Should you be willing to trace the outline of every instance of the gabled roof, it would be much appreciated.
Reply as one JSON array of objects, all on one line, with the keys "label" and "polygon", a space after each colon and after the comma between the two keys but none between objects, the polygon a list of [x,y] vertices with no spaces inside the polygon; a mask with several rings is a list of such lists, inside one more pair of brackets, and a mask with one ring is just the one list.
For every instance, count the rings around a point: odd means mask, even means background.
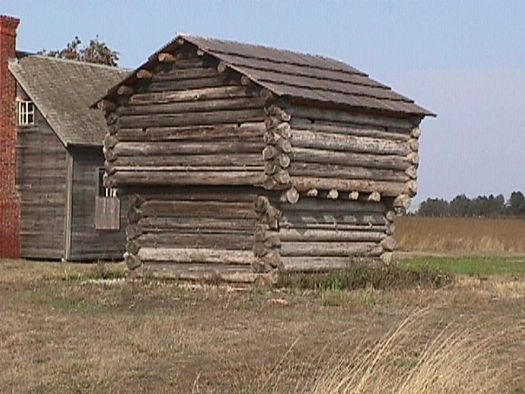
[{"label": "gabled roof", "polygon": [[[157,62],[157,55],[161,52],[172,51],[179,47],[181,41],[189,43],[222,62],[232,69],[247,77],[256,84],[266,88],[278,96],[330,105],[336,105],[394,113],[404,115],[435,116],[433,113],[415,104],[413,100],[394,92],[391,88],[372,79],[366,74],[341,61],[325,57],[254,45],[187,35],[181,35],[154,53],[140,68],[151,69]],[[134,81],[134,74],[121,84]],[[107,93],[115,93],[116,86]]]},{"label": "gabled roof", "polygon": [[44,116],[59,138],[66,147],[71,145],[82,146],[101,146],[106,130],[106,123],[102,112],[90,108],[90,104],[106,92],[111,87],[126,77],[129,71],[107,66],[54,58],[44,56],[19,53],[18,59],[10,62],[9,69],[21,86]]}]

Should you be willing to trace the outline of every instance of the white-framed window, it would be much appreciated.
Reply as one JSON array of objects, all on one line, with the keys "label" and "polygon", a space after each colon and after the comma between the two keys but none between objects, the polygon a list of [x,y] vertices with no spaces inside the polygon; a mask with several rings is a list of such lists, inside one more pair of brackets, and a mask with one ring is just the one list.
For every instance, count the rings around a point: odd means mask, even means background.
[{"label": "white-framed window", "polygon": [[117,197],[117,188],[109,188],[104,186],[104,179],[105,169],[103,168],[98,168],[98,191],[97,196],[100,197]]},{"label": "white-framed window", "polygon": [[27,100],[17,100],[17,104],[18,124],[19,126],[23,126],[34,125],[35,119],[35,111],[34,102]]}]

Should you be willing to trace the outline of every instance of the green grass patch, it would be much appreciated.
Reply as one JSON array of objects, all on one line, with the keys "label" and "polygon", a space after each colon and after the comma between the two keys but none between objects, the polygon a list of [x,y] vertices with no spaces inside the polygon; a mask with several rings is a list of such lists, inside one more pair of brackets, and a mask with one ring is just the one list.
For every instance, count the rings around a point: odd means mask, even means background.
[{"label": "green grass patch", "polygon": [[420,258],[414,258],[401,261],[400,266],[413,270],[430,269],[437,269],[450,274],[475,276],[478,275],[525,275],[525,258],[480,257],[461,257],[457,258],[443,257],[424,257]]},{"label": "green grass patch", "polygon": [[284,274],[280,275],[276,286],[282,288],[286,287],[290,288],[324,290],[351,290],[371,288],[374,289],[399,289],[417,287],[428,287],[439,288],[444,286],[453,282],[453,274],[436,268],[428,267],[409,267],[395,264],[374,266],[362,263],[352,263],[345,269],[324,273]]}]

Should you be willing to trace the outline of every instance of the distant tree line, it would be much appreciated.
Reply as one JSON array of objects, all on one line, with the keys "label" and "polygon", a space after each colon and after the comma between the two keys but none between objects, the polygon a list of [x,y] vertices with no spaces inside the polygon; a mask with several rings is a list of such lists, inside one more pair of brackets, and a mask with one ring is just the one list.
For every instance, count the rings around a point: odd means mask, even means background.
[{"label": "distant tree line", "polygon": [[510,198],[506,201],[503,195],[499,195],[479,196],[472,199],[463,194],[456,196],[450,202],[444,199],[434,198],[429,198],[421,203],[415,215],[419,216],[440,217],[485,217],[516,216],[525,215],[525,195],[520,191],[511,192]]}]

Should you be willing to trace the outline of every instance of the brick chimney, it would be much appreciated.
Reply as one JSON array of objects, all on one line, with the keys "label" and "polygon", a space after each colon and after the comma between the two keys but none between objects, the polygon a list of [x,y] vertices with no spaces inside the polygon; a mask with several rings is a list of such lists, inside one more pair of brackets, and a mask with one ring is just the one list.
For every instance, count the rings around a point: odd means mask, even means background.
[{"label": "brick chimney", "polygon": [[16,83],[14,78],[8,70],[8,60],[16,57],[16,32],[20,19],[6,16],[0,16],[0,257],[20,257],[20,203],[17,195],[15,179],[16,171],[16,144],[17,140],[16,117]]}]

